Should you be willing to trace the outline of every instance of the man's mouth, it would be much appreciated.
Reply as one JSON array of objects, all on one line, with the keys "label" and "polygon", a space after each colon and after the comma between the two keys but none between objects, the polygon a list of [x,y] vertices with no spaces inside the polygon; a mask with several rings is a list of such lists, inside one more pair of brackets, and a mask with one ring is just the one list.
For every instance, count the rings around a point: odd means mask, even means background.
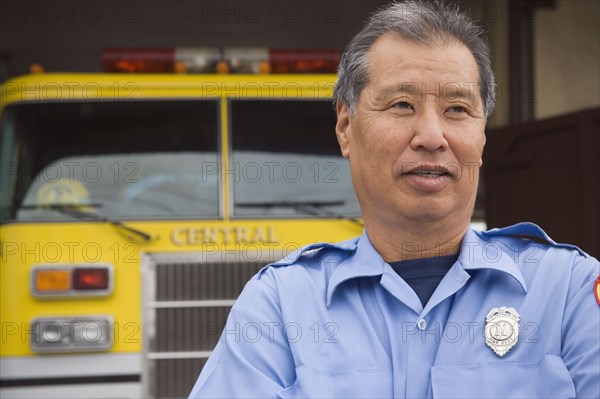
[{"label": "man's mouth", "polygon": [[452,180],[453,176],[448,169],[443,166],[439,165],[423,165],[414,168],[404,173],[404,175],[415,175],[422,178],[427,179],[436,179],[442,177],[446,177]]},{"label": "man's mouth", "polygon": [[450,176],[447,172],[435,171],[417,171],[413,172],[409,173],[412,174],[426,178],[436,178],[442,176]]}]

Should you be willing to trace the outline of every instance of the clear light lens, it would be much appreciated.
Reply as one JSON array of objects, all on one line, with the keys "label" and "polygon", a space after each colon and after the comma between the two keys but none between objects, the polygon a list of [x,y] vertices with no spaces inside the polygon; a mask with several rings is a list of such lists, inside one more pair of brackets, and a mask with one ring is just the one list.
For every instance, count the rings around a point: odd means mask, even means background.
[{"label": "clear light lens", "polygon": [[221,51],[217,48],[177,48],[175,51],[175,56],[176,72],[183,73],[214,73],[216,65],[222,58]]},{"label": "clear light lens", "polygon": [[42,340],[48,343],[55,343],[60,341],[63,337],[63,333],[62,329],[59,325],[53,324],[47,324],[42,331]]},{"label": "clear light lens", "polygon": [[31,347],[34,352],[63,352],[109,350],[112,346],[112,318],[108,316],[93,316],[89,317],[51,318],[39,318],[32,321],[31,326],[32,334],[31,343]]},{"label": "clear light lens", "polygon": [[262,64],[268,63],[269,59],[269,52],[267,48],[226,48],[224,52],[224,57],[229,63],[231,67],[231,71],[234,73],[238,73],[257,74],[262,73],[260,69]]}]

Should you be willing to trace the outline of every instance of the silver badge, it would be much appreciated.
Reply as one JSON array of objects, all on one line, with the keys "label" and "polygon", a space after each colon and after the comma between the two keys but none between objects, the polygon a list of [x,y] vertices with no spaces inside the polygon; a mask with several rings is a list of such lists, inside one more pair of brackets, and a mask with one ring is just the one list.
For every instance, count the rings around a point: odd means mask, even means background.
[{"label": "silver badge", "polygon": [[494,308],[486,315],[485,336],[486,344],[499,356],[503,356],[518,342],[520,314],[513,308],[504,307]]}]

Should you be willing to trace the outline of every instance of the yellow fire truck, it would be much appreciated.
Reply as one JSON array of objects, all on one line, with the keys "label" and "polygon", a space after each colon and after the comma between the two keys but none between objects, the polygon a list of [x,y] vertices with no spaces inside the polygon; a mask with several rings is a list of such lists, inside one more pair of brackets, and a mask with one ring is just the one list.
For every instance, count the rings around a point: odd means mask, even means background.
[{"label": "yellow fire truck", "polygon": [[0,297],[1,334],[0,349],[0,397],[173,397],[186,396],[218,339],[229,310],[247,280],[264,265],[310,242],[343,240],[359,234],[362,229],[347,162],[340,156],[334,132],[335,116],[331,103],[336,56],[324,51],[320,56],[306,51],[190,50],[133,51],[109,50],[103,60],[105,72],[97,74],[34,74],[9,80],[1,86]]}]

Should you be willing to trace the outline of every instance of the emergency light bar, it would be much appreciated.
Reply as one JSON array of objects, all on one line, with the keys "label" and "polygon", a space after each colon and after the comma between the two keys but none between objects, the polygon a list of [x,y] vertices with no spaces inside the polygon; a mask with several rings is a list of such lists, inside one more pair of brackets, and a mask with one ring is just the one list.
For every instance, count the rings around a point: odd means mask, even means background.
[{"label": "emergency light bar", "polygon": [[278,49],[256,48],[178,48],[176,49],[105,49],[102,53],[102,68],[103,72],[138,73],[230,73],[263,74],[273,73],[280,74],[305,73],[336,73],[340,58],[339,50],[331,49]]}]

